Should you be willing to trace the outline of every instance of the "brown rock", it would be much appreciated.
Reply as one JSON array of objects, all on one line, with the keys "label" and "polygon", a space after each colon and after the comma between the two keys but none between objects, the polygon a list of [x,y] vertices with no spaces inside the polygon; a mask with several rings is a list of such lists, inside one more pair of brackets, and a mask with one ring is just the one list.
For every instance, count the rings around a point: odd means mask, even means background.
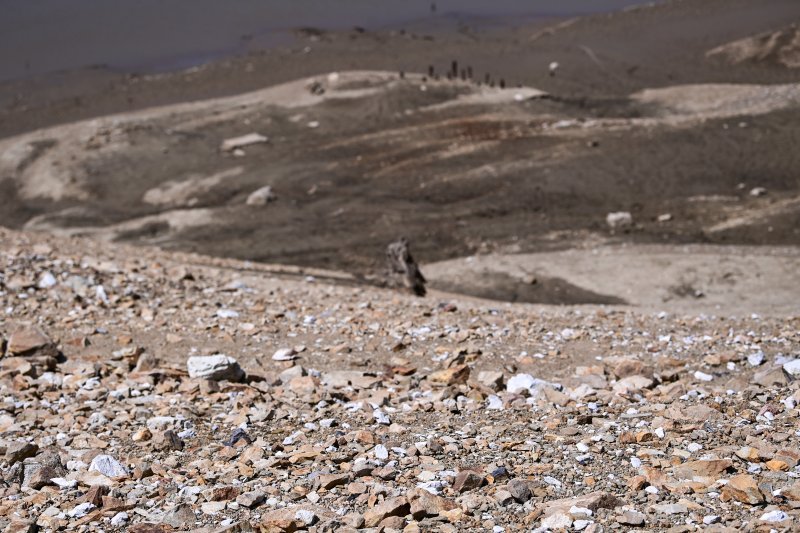
[{"label": "brown rock", "polygon": [[435,372],[429,375],[429,380],[433,383],[447,385],[462,384],[467,382],[470,374],[470,369],[468,365],[464,364],[460,364]]},{"label": "brown rock", "polygon": [[39,452],[39,447],[35,444],[22,441],[15,441],[6,446],[5,459],[10,465],[12,465],[27,458],[35,456]]},{"label": "brown rock", "polygon": [[696,478],[717,477],[732,466],[732,461],[729,459],[718,459],[716,460],[700,460],[687,462],[673,467],[673,473],[675,477],[680,480],[695,480]]},{"label": "brown rock", "polygon": [[636,491],[642,490],[644,488],[649,484],[646,477],[641,475],[637,475],[632,477],[628,480],[627,485],[631,490]]},{"label": "brown rock", "polygon": [[636,375],[648,377],[652,377],[653,373],[652,368],[647,367],[643,362],[637,359],[629,358],[624,358],[617,362],[612,370],[613,374],[619,379],[620,379]]},{"label": "brown rock", "polygon": [[162,433],[156,433],[152,440],[153,449],[157,451],[179,451],[183,449],[184,443],[173,430],[168,430]]},{"label": "brown rock", "polygon": [[485,478],[478,473],[472,470],[462,470],[457,475],[453,484],[453,490],[460,493],[466,492],[481,487],[485,481]]},{"label": "brown rock", "polygon": [[764,502],[764,496],[759,489],[755,480],[752,476],[745,474],[732,477],[726,485],[722,489],[721,494],[721,498],[725,501],[732,499],[752,505],[755,505]]},{"label": "brown rock", "polygon": [[322,474],[317,479],[317,486],[324,489],[329,490],[335,487],[344,485],[348,483],[349,479],[349,474]]},{"label": "brown rock", "polygon": [[367,510],[364,514],[365,527],[376,527],[386,518],[392,516],[404,516],[410,512],[410,505],[406,497],[398,497],[389,499],[371,509]]},{"label": "brown rock", "polygon": [[588,508],[594,512],[600,509],[612,509],[624,504],[624,502],[612,494],[605,492],[595,492],[582,496],[551,501],[544,504],[543,516],[547,517],[557,513],[568,514],[570,508],[574,506]]},{"label": "brown rock", "polygon": [[58,355],[58,351],[54,342],[37,326],[32,326],[19,329],[12,333],[8,341],[6,352],[8,356],[47,356],[54,357]]},{"label": "brown rock", "polygon": [[437,516],[442,512],[451,510],[457,507],[457,503],[442,497],[434,495],[423,489],[414,488],[409,490],[406,495],[410,503],[410,513],[416,520],[420,520],[426,517]]},{"label": "brown rock", "polygon": [[101,507],[103,504],[103,496],[108,495],[108,487],[101,485],[95,485],[90,487],[86,494],[78,501],[83,502],[87,502],[92,503],[96,507]]}]

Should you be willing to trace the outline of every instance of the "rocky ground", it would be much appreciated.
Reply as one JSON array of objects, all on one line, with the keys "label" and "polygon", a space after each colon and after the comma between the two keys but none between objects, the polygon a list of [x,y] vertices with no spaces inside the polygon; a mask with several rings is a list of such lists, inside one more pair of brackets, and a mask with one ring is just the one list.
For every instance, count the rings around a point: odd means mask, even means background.
[{"label": "rocky ground", "polygon": [[0,416],[2,475],[0,519],[8,531],[251,531],[341,530],[410,531],[626,530],[632,528],[678,531],[796,530],[800,526],[799,439],[800,318],[796,316],[706,315],[591,306],[553,307],[486,303],[435,292],[425,299],[380,289],[348,286],[349,281],[320,271],[303,271],[3,230],[0,331],[3,341]]}]

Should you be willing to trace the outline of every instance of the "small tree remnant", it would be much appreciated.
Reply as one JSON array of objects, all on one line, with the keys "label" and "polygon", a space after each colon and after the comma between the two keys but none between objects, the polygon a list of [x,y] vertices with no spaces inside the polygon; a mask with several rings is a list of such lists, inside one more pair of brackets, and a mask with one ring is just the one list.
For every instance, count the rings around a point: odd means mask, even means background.
[{"label": "small tree remnant", "polygon": [[410,252],[408,239],[402,237],[397,241],[389,244],[386,251],[389,269],[391,274],[402,276],[402,283],[417,296],[425,296],[426,292],[425,285],[426,281]]}]

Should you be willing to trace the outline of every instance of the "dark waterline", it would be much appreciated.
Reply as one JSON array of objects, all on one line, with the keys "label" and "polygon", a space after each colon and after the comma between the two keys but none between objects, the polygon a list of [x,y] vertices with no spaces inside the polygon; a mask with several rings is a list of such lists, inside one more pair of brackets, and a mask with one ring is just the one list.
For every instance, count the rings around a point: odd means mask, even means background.
[{"label": "dark waterline", "polygon": [[310,27],[332,30],[353,28],[380,29],[410,27],[422,30],[456,25],[465,21],[474,26],[512,23],[544,16],[559,17],[610,11],[653,2],[640,0],[395,0],[0,0],[0,81],[24,78],[51,72],[97,65],[126,70],[157,71],[180,69],[283,41],[293,28]]}]

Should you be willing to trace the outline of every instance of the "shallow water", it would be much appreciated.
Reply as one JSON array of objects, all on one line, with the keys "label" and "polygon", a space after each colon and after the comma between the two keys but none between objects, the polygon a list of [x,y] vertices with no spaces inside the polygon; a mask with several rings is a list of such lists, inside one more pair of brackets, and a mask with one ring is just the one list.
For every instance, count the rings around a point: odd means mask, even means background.
[{"label": "shallow water", "polygon": [[312,27],[327,29],[342,29],[358,26],[370,29],[412,26],[426,28],[468,21],[472,25],[500,23],[543,17],[568,16],[621,9],[633,5],[649,3],[639,0],[435,0],[435,10],[430,0],[71,0],[0,0],[0,80],[17,79],[55,71],[94,65],[149,71],[183,68],[227,55],[244,52],[255,43],[260,47],[275,42],[291,28]]}]

